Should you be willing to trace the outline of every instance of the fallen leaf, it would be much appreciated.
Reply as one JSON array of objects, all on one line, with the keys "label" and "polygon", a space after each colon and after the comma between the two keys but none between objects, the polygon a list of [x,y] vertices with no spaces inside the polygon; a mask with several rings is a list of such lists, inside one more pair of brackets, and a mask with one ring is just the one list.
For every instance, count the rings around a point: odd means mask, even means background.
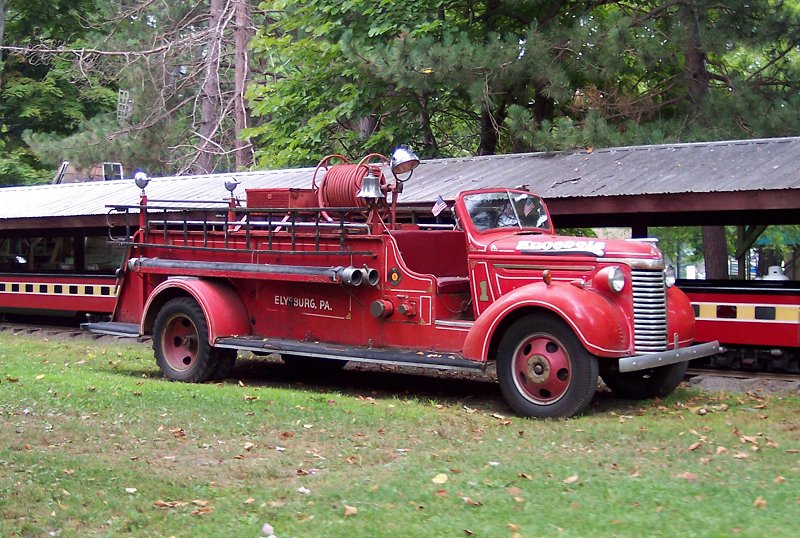
[{"label": "fallen leaf", "polygon": [[786,481],[785,477],[784,477],[780,475],[776,477],[773,482],[776,483],[782,483]]},{"label": "fallen leaf", "polygon": [[245,504],[253,504],[255,501],[255,499],[251,497],[247,499],[242,503]]},{"label": "fallen leaf", "polygon": [[465,503],[471,506],[475,507],[482,506],[482,503],[478,501],[473,500],[469,497],[463,495],[462,499]]},{"label": "fallen leaf", "polygon": [[211,507],[202,507],[200,508],[192,511],[191,514],[196,516],[208,514],[212,513],[215,510]]},{"label": "fallen leaf", "polygon": [[568,477],[563,480],[563,483],[568,485],[571,484],[575,483],[579,479],[578,475],[573,475],[569,477]]},{"label": "fallen leaf", "polygon": [[521,527],[518,525],[511,523],[507,523],[507,525],[506,525],[509,530],[513,532],[517,532],[521,530]]},{"label": "fallen leaf", "polygon": [[514,496],[519,495],[522,493],[522,489],[516,486],[511,486],[507,488],[506,487],[506,492],[510,495]]},{"label": "fallen leaf", "polygon": [[728,450],[726,447],[722,446],[718,446],[716,450],[716,454],[723,454],[727,452]]},{"label": "fallen leaf", "polygon": [[443,489],[441,490],[434,491],[437,496],[443,497],[447,496],[447,491]]},{"label": "fallen leaf", "polygon": [[137,492],[137,488],[129,487],[127,488],[125,488],[126,493],[133,494]]},{"label": "fallen leaf", "polygon": [[35,377],[36,380],[40,380],[44,378],[45,376],[45,374],[40,374]]},{"label": "fallen leaf", "polygon": [[447,475],[443,473],[438,473],[431,481],[435,484],[443,484],[447,482],[448,481],[448,477]]},{"label": "fallen leaf", "polygon": [[698,480],[698,475],[694,473],[690,472],[687,471],[676,476],[679,478],[684,479],[691,482],[694,481]]},{"label": "fallen leaf", "polygon": [[345,505],[344,508],[344,515],[345,517],[352,516],[356,515],[358,513],[358,509],[356,507],[352,506]]},{"label": "fallen leaf", "polygon": [[529,480],[533,480],[533,477],[530,475],[524,472],[521,472],[517,475],[521,478],[523,478]]},{"label": "fallen leaf", "polygon": [[763,508],[767,506],[767,501],[760,497],[758,497],[753,501],[753,506],[756,508]]},{"label": "fallen leaf", "polygon": [[188,505],[188,503],[183,501],[168,501],[158,500],[154,502],[154,506],[164,508],[173,508],[180,507]]},{"label": "fallen leaf", "polygon": [[246,451],[250,451],[254,446],[255,448],[255,444],[251,442],[248,442],[243,445],[243,449]]},{"label": "fallen leaf", "polygon": [[700,441],[694,443],[688,447],[688,451],[694,451],[705,444],[705,443],[706,442],[701,439]]},{"label": "fallen leaf", "polygon": [[210,501],[204,500],[196,499],[191,501],[191,503],[197,506],[203,507],[208,506],[209,502]]},{"label": "fallen leaf", "polygon": [[737,452],[735,453],[734,453],[732,457],[736,459],[745,459],[749,458],[749,455],[745,453]]},{"label": "fallen leaf", "polygon": [[178,438],[180,437],[184,437],[186,434],[184,429],[182,428],[176,428],[170,430],[174,437]]},{"label": "fallen leaf", "polygon": [[298,491],[298,492],[304,495],[309,495],[311,494],[311,490],[302,486],[296,490]]}]

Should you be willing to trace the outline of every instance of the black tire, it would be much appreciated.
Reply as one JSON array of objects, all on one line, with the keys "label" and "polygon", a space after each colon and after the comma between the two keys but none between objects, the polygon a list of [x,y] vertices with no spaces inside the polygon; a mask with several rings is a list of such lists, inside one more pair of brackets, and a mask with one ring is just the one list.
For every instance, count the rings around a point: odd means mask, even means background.
[{"label": "black tire", "polygon": [[511,408],[521,416],[541,418],[560,418],[572,416],[583,412],[591,401],[595,393],[598,375],[598,360],[584,348],[573,332],[562,320],[548,314],[532,314],[519,319],[507,330],[500,343],[497,356],[497,374],[502,394]]},{"label": "black tire", "polygon": [[290,368],[296,371],[313,375],[318,374],[332,373],[341,370],[347,365],[348,361],[344,360],[330,359],[291,354],[281,354],[282,361]]},{"label": "black tire", "polygon": [[230,377],[234,369],[237,357],[237,351],[233,349],[213,348],[213,353],[217,366],[212,377],[215,380],[223,380]]},{"label": "black tire", "polygon": [[602,379],[611,391],[620,398],[635,400],[640,400],[667,396],[683,381],[688,367],[688,361],[670,365],[633,372],[620,373],[619,371],[603,371]]},{"label": "black tire", "polygon": [[207,322],[200,306],[194,299],[186,297],[169,300],[160,310],[155,321],[153,337],[153,347],[158,365],[166,377],[171,380],[196,383],[203,382],[211,378],[217,370],[218,364],[216,350],[209,344]]}]

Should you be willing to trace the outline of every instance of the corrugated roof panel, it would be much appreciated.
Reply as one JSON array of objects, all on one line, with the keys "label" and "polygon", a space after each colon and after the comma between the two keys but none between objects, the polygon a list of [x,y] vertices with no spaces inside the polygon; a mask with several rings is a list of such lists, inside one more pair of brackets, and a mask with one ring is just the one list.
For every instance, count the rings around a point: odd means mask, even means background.
[{"label": "corrugated roof panel", "polygon": [[[424,160],[407,184],[401,199],[404,203],[432,203],[439,195],[451,201],[460,191],[486,187],[514,187],[524,184],[546,198],[566,198],[596,196],[624,196],[673,193],[714,192],[800,188],[800,137],[787,138],[629,147],[558,153],[536,153],[433,160]],[[140,191],[131,180],[109,181],[6,188],[0,189],[0,219],[19,219],[31,216],[58,217],[101,215],[107,212],[106,204],[133,205],[138,203]],[[206,175],[154,178],[146,189],[150,200],[223,200],[228,197],[223,181],[232,176],[241,182],[236,194],[243,199],[246,188],[310,188],[314,168],[245,172]]]}]

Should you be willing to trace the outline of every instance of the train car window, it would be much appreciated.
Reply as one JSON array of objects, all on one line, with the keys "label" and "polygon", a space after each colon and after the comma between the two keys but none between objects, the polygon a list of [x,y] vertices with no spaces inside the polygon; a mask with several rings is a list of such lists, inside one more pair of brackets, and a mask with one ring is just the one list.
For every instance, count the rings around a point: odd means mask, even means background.
[{"label": "train car window", "polygon": [[85,238],[85,260],[86,270],[91,271],[97,271],[112,272],[121,266],[125,251],[125,247],[120,246],[110,242],[106,236],[91,236]]}]

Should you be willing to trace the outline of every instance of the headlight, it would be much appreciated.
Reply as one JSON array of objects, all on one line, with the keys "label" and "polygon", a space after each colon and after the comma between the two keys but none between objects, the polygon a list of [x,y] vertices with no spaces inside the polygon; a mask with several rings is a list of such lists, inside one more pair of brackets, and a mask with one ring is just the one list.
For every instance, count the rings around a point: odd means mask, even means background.
[{"label": "headlight", "polygon": [[621,292],[625,285],[626,280],[624,272],[618,267],[613,267],[609,273],[608,280],[609,288],[615,292]]},{"label": "headlight", "polygon": [[609,292],[618,293],[624,289],[626,282],[625,272],[618,266],[604,267],[595,275],[594,280],[596,286]]},{"label": "headlight", "polygon": [[673,266],[668,266],[665,270],[664,274],[665,276],[665,283],[667,288],[672,287],[675,283],[676,279],[676,275],[675,270]]}]

